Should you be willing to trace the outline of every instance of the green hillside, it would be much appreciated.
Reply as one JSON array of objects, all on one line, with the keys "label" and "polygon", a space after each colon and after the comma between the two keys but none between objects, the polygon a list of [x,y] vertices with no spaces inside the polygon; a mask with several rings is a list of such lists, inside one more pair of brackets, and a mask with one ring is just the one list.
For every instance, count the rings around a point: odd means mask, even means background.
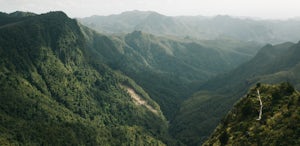
[{"label": "green hillside", "polygon": [[[134,15],[130,12],[120,15],[104,18],[119,25],[128,19],[129,23],[121,34],[100,34],[67,17],[63,12],[54,12],[38,15],[28,12],[0,13],[0,145],[200,145],[205,141],[223,117],[249,88],[258,82],[267,83],[290,82],[296,89],[300,89],[300,79],[298,75],[300,70],[300,43],[285,43],[277,45],[267,45],[257,52],[260,44],[250,41],[240,41],[229,37],[213,40],[200,40],[188,36],[182,37],[170,36],[157,36],[143,31],[166,29],[167,33],[181,30],[175,28],[183,23],[177,21],[188,18],[173,18],[150,12],[141,13],[135,10]],[[290,99],[296,102],[289,102],[288,109],[294,109],[298,99],[298,94],[288,83],[277,86],[262,85],[262,96],[268,96],[268,100],[262,101],[268,105],[278,106]],[[266,110],[260,126],[269,122],[263,120],[282,107],[270,111]],[[237,139],[228,140],[233,136],[224,135],[227,144],[236,143]],[[252,108],[248,117],[258,114]],[[140,28],[136,31],[130,31],[135,24]],[[283,126],[274,121],[272,126]],[[270,130],[267,126],[258,130]],[[251,99],[246,102],[254,102],[254,95]],[[177,25],[174,29],[170,27],[173,23]],[[224,19],[232,19],[219,17],[218,22]],[[283,96],[284,100],[278,99],[278,95]],[[163,23],[157,25],[152,20]],[[291,112],[290,117],[297,118]],[[117,25],[106,25],[113,28]],[[142,19],[146,24],[138,22]],[[218,139],[210,143],[218,143]],[[289,135],[294,133],[287,130]],[[217,139],[220,133],[216,133]],[[289,89],[290,95],[286,94]]]},{"label": "green hillside", "polygon": [[[147,93],[132,80],[118,72],[112,70],[100,61],[90,57],[93,52],[87,45],[88,41],[76,20],[69,19],[63,12],[51,12],[43,15],[17,15],[1,14],[0,37],[0,131],[0,145],[163,145],[172,143],[167,133],[167,122],[160,109],[159,105],[151,99]],[[145,103],[140,105],[135,97]]]},{"label": "green hillside", "polygon": [[260,50],[254,58],[235,69],[225,74],[217,76],[217,77],[210,80],[204,84],[199,88],[199,92],[197,92],[183,103],[171,127],[171,133],[174,133],[174,136],[188,144],[194,145],[200,143],[207,138],[214,128],[218,124],[220,120],[238,99],[246,93],[249,88],[258,82],[269,83],[278,83],[283,81],[287,81],[294,85],[299,90],[299,62],[300,64],[299,55],[300,45],[292,43],[284,43],[277,45],[267,45]]},{"label": "green hillside", "polygon": [[[300,117],[300,95],[288,82],[276,85],[263,85],[250,89],[247,95],[237,102],[233,108],[225,117],[208,140],[203,145],[300,145],[299,135],[300,135],[299,123]],[[257,120],[260,107],[257,90],[258,90],[261,97],[263,107],[261,120]]]}]

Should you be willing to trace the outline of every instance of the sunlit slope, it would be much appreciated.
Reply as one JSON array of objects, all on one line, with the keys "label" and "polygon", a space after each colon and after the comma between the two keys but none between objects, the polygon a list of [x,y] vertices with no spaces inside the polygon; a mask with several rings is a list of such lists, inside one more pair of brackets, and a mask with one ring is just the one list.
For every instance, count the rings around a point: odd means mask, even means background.
[{"label": "sunlit slope", "polygon": [[[5,14],[5,17],[0,16],[3,23],[0,27],[0,122],[0,145],[122,145],[164,145],[170,143],[167,133],[167,123],[160,109],[159,105],[152,100],[146,92],[131,79],[123,75],[112,70],[100,61],[90,57],[93,52],[88,47],[86,38],[84,34],[76,21],[69,18],[62,12],[50,12],[50,13],[39,15],[22,16],[19,18],[13,15]],[[143,105],[136,104],[128,91],[121,86],[123,85],[129,87],[153,109],[155,113]]]}]

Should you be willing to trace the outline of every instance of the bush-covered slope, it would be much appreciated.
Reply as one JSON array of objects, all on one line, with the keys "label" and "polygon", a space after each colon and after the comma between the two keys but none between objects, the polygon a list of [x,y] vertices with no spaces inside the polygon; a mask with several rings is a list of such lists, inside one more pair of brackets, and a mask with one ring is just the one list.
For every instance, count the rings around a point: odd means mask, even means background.
[{"label": "bush-covered slope", "polygon": [[[300,133],[299,123],[300,117],[300,95],[289,83],[284,83],[277,85],[262,85],[258,87],[250,89],[247,95],[240,100],[226,116],[218,126],[211,136],[203,145],[299,145],[300,143],[299,137]],[[257,90],[258,90],[261,97],[263,107],[262,110],[262,119],[257,120],[260,107]]]},{"label": "bush-covered slope", "polygon": [[[23,19],[13,19],[14,16],[6,14],[1,14],[1,21],[6,24],[0,26],[0,145],[163,145],[171,142],[167,135],[167,123],[158,105],[149,97],[145,91],[129,78],[119,73],[112,70],[101,62],[89,56],[93,53],[88,46],[85,35],[75,20],[69,19],[63,12],[50,12],[50,13],[34,16],[21,16]],[[143,105],[136,104],[131,96],[123,86],[129,87],[145,101],[150,106],[158,112],[153,112]]]},{"label": "bush-covered slope", "polygon": [[284,43],[277,45],[267,45],[260,50],[254,58],[226,74],[220,75],[212,79],[201,86],[198,92],[183,102],[179,111],[171,127],[171,130],[174,136],[187,144],[193,145],[202,143],[216,126],[220,120],[238,99],[246,93],[249,88],[258,82],[269,83],[276,83],[286,81],[288,81],[298,89],[299,89],[299,69],[300,57],[298,52],[300,48],[299,44],[289,43]]}]

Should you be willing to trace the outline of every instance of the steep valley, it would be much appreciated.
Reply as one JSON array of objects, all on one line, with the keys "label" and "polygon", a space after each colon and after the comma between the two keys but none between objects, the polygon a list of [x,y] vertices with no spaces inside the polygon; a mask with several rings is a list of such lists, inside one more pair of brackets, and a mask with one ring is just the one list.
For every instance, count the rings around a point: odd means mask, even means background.
[{"label": "steep valley", "polygon": [[[168,18],[152,12],[142,13],[127,13],[111,18],[105,18],[111,25],[93,22],[94,27],[82,22],[89,20],[77,20],[69,18],[64,12],[51,12],[39,15],[27,12],[16,12],[8,14],[0,12],[0,145],[150,145],[191,146],[204,144],[235,144],[237,140],[232,138],[236,132],[223,134],[227,125],[218,125],[221,120],[232,107],[237,108],[234,103],[241,105],[244,96],[251,87],[258,83],[271,83],[290,82],[275,86],[263,84],[263,96],[269,95],[274,89],[280,98],[284,96],[282,103],[288,102],[288,96],[292,95],[295,102],[291,103],[293,108],[297,105],[298,94],[296,90],[300,88],[299,65],[300,43],[288,42],[276,45],[265,45],[266,40],[276,41],[267,37],[262,42],[255,42],[260,32],[251,36],[245,36],[242,40],[236,39],[240,34],[234,37],[228,37],[203,40],[198,39],[205,36],[184,37],[169,33],[178,30],[177,34],[188,31],[182,27],[182,22],[194,21],[187,18]],[[92,29],[100,25],[102,30],[118,32],[117,34],[98,32]],[[220,17],[214,22],[224,19],[233,23],[241,20]],[[293,89],[293,93],[288,95],[284,94],[286,88]],[[230,122],[241,122],[241,119],[231,121],[226,119],[232,115],[227,115],[225,119]],[[153,19],[163,24],[152,25]],[[116,25],[123,24],[118,30],[114,30]],[[244,22],[252,26],[252,21],[248,20]],[[216,126],[218,129],[209,137]],[[252,108],[251,114],[255,115]],[[249,37],[255,37],[248,41]],[[225,137],[225,142],[221,137]]]},{"label": "steep valley", "polygon": [[[294,85],[297,90],[299,90],[299,53],[297,53],[300,49],[299,43],[295,44],[290,42],[276,45],[267,45],[260,50],[254,58],[231,71],[210,80],[200,87],[200,90],[191,97],[184,101],[179,112],[176,117],[173,123],[174,128],[170,128],[175,131],[173,132],[177,138],[184,138],[180,141],[184,141],[192,145],[199,143],[199,141],[203,141],[211,133],[213,128],[220,122],[221,117],[223,117],[233,105],[237,101],[246,94],[249,88],[260,82],[272,84],[284,82],[288,82]],[[189,134],[191,135],[187,137],[183,136]]]}]

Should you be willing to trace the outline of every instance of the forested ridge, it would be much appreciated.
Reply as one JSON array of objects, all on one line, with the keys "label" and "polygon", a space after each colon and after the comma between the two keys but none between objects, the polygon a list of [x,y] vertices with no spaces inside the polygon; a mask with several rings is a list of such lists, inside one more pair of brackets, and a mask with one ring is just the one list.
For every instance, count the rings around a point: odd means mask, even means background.
[{"label": "forested ridge", "polygon": [[[297,126],[299,98],[298,94],[300,79],[298,75],[300,70],[299,43],[288,42],[274,45],[236,39],[230,37],[204,40],[189,36],[164,35],[169,29],[187,27],[189,25],[179,25],[177,20],[186,21],[185,17],[177,18],[166,17],[148,11],[147,16],[136,11],[132,13],[125,13],[127,17],[120,18],[120,22],[139,19],[147,20],[134,29],[128,25],[123,33],[115,34],[102,34],[85,26],[75,19],[71,19],[63,12],[51,12],[39,15],[34,13],[17,11],[13,13],[0,13],[0,145],[172,145],[200,145],[205,141],[205,145],[232,145],[239,144],[243,145],[254,144],[294,145],[299,143],[296,137],[299,133]],[[220,16],[211,21],[226,22],[239,22],[240,20]],[[245,36],[241,39],[246,39],[258,36],[254,32],[252,36]],[[290,141],[286,142],[282,135],[289,135]],[[163,24],[155,26],[151,20],[155,20]],[[221,122],[213,134],[209,137],[219,122]],[[269,85],[264,83],[274,84],[284,82],[278,85]],[[164,25],[172,25],[168,30]],[[271,138],[270,134],[274,134],[277,138]],[[271,39],[267,37],[262,42]],[[116,21],[112,17],[110,21]],[[262,86],[253,87],[257,84]],[[165,29],[159,33],[161,28]],[[248,32],[238,34],[244,35]],[[247,96],[242,98],[248,92]]]},{"label": "forested ridge", "polygon": [[[295,90],[293,86],[288,83],[283,83],[275,85],[259,84],[257,86],[251,88],[248,93],[235,104],[233,108],[222,120],[222,121],[210,137],[203,145],[299,145],[300,142],[297,136],[300,134],[298,121],[300,120],[299,111],[300,98],[299,92]],[[257,96],[261,96],[263,106],[262,111],[261,118],[257,119],[261,107]],[[257,90],[261,91],[259,95],[257,95]]]},{"label": "forested ridge", "polygon": [[[76,20],[69,19],[63,12],[50,12],[50,13],[34,16],[16,16],[5,15],[2,20],[9,19],[0,27],[0,54],[1,58],[0,85],[1,100],[0,105],[0,145],[121,145],[164,145],[172,141],[168,139],[167,130],[167,122],[160,110],[159,105],[154,102],[143,89],[136,84],[133,80],[111,69],[106,65],[90,57],[91,52],[86,45],[86,41]],[[120,85],[125,85],[130,87],[153,107],[159,112],[155,114],[142,105],[136,105],[127,91],[123,89]],[[9,18],[14,17],[13,23]]]}]

